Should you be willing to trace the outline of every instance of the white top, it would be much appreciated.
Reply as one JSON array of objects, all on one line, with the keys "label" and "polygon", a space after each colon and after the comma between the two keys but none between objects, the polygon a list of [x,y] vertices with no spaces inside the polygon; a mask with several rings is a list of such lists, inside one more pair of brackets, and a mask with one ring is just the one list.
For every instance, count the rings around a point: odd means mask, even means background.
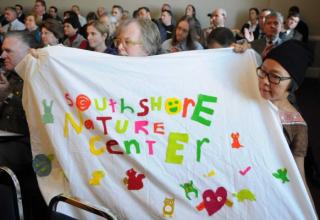
[{"label": "white top", "polygon": [[[23,30],[25,29],[25,25],[17,19],[15,19],[15,20],[11,22],[11,26],[10,31],[14,31]],[[3,28],[4,32],[7,33],[10,25],[10,23],[9,23],[3,26]]]},{"label": "white top", "polygon": [[[167,40],[162,43],[161,48],[162,53],[169,53],[173,52],[172,49],[177,49],[175,50],[176,52],[181,51],[187,51],[188,49],[185,41],[175,46],[172,45],[172,38]],[[202,50],[203,48],[201,44],[198,42],[196,41],[194,42],[195,46],[195,50]]]},{"label": "white top", "polygon": [[80,24],[81,24],[81,27],[85,25],[87,22],[86,18],[81,15],[78,15]]}]

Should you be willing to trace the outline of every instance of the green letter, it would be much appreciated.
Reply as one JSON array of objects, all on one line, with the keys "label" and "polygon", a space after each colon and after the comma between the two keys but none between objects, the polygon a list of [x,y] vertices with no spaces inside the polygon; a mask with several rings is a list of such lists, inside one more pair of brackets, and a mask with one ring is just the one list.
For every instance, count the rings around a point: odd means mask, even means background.
[{"label": "green letter", "polygon": [[204,125],[209,126],[211,125],[211,121],[201,116],[200,115],[201,112],[208,113],[206,114],[213,115],[214,111],[213,109],[206,107],[203,106],[203,103],[206,102],[216,103],[217,102],[217,98],[213,96],[208,96],[200,94],[198,98],[198,100],[192,116],[191,119],[192,120],[196,121]]},{"label": "green letter", "polygon": [[179,141],[186,143],[188,143],[189,138],[188,134],[182,133],[170,133],[168,139],[168,144],[166,154],[166,160],[164,160],[168,163],[182,164],[183,162],[183,155],[178,155],[177,156],[176,151],[185,149],[183,144],[176,143]]},{"label": "green letter", "polygon": [[134,145],[135,149],[136,149],[136,153],[139,154],[140,154],[140,146],[138,142],[139,141],[134,140],[136,139],[130,139],[132,140],[124,141],[124,143],[126,151],[127,154],[131,154],[131,151],[130,146],[133,145]]},{"label": "green letter", "polygon": [[201,158],[201,148],[204,143],[210,143],[210,142],[208,138],[204,138],[201,140],[197,140],[197,159],[196,157],[197,162],[199,162]]}]

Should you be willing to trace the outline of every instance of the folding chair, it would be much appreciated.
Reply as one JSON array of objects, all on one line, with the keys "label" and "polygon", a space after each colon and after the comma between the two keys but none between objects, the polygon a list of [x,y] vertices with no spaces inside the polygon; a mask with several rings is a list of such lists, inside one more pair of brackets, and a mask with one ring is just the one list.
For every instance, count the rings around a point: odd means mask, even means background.
[{"label": "folding chair", "polygon": [[12,170],[7,167],[0,167],[0,218],[3,220],[22,220],[24,219],[23,212],[22,200],[20,186],[19,182],[16,176],[13,172]]},{"label": "folding chair", "polygon": [[57,206],[59,202],[63,202],[88,212],[104,218],[110,220],[115,220],[116,218],[115,216],[108,211],[94,206],[93,205],[83,201],[63,195],[58,195],[54,197],[50,200],[49,207],[49,220],[76,220],[76,218],[71,217],[63,213],[58,212],[57,210]]}]

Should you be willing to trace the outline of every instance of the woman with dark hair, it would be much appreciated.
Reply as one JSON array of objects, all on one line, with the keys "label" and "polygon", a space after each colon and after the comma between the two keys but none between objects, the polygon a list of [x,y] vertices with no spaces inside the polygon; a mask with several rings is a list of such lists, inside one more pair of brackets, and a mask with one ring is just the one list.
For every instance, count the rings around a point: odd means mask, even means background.
[{"label": "woman with dark hair", "polygon": [[63,43],[65,46],[77,48],[82,49],[87,49],[88,47],[88,43],[86,39],[81,35],[77,32],[79,31],[81,27],[78,17],[74,17],[72,16],[70,17],[65,19],[64,22],[64,33],[67,38],[65,39]]},{"label": "woman with dark hair", "polygon": [[63,42],[64,34],[63,26],[58,20],[50,18],[48,18],[42,23],[41,30],[41,34],[42,44],[45,46],[53,46]]},{"label": "woman with dark hair", "polygon": [[187,6],[185,10],[185,16],[189,16],[193,18],[195,22],[195,28],[197,35],[197,40],[200,40],[200,38],[202,35],[202,30],[200,22],[197,18],[196,15],[196,10],[194,6],[190,4],[188,5]]},{"label": "woman with dark hair", "polygon": [[[259,33],[259,24],[259,12],[258,8],[250,8],[249,11],[249,20],[242,26],[241,30],[241,34],[244,36],[245,36],[245,32],[248,32],[254,36],[254,40],[257,39],[258,39]],[[249,40],[248,38],[247,40]]]},{"label": "woman with dark hair", "polygon": [[308,137],[307,124],[293,103],[290,102],[289,95],[297,90],[303,81],[306,70],[312,61],[312,53],[299,41],[290,40],[290,41],[285,42],[271,50],[265,57],[261,66],[257,68],[259,90],[262,97],[272,103],[277,111],[283,127],[283,131],[298,168],[303,179],[307,189],[308,189],[305,179],[304,163],[304,159],[307,153],[308,143]]},{"label": "woman with dark hair", "polygon": [[204,49],[201,45],[197,40],[197,34],[195,28],[195,22],[193,18],[189,16],[183,16],[178,22],[172,38],[165,41],[162,45],[162,52],[165,53],[177,52],[180,51],[195,50]]}]

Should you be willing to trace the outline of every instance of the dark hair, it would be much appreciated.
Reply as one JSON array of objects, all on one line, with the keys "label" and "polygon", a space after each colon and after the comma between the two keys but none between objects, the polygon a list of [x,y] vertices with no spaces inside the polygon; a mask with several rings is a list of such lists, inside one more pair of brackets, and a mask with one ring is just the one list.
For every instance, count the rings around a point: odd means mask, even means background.
[{"label": "dark hair", "polygon": [[300,10],[298,6],[291,6],[289,9],[289,13],[294,12],[300,13]]},{"label": "dark hair", "polygon": [[215,29],[209,34],[207,41],[208,46],[209,45],[215,42],[222,46],[223,47],[227,47],[231,46],[231,44],[235,42],[235,38],[231,30],[227,28],[223,27],[219,27]]},{"label": "dark hair", "polygon": [[259,9],[255,7],[252,8],[251,9],[250,7],[249,12],[253,10],[255,11],[258,16],[259,14]]},{"label": "dark hair", "polygon": [[74,29],[78,29],[78,31],[80,30],[81,26],[81,25],[77,16],[76,18],[74,17],[68,17],[70,18],[66,18],[63,23],[65,23],[63,24],[67,23],[71,24]]},{"label": "dark hair", "polygon": [[66,17],[70,18],[77,19],[79,20],[79,19],[78,15],[73,11],[69,10],[64,12],[64,17],[68,16]]},{"label": "dark hair", "polygon": [[19,7],[21,11],[22,9],[23,11],[23,6],[19,4],[16,4],[15,7]]},{"label": "dark hair", "polygon": [[46,7],[46,2],[43,0],[36,0],[35,3],[40,2],[38,3],[42,3],[41,4],[45,9]]},{"label": "dark hair", "polygon": [[163,12],[161,13],[166,12],[172,17],[173,17],[173,15],[171,11],[169,10],[165,10],[167,9],[161,11]]},{"label": "dark hair", "polygon": [[195,43],[197,34],[196,32],[195,25],[195,20],[193,17],[187,16],[186,15],[182,17],[177,23],[175,31],[173,33],[172,41],[172,45],[175,46],[179,43],[176,38],[176,30],[181,22],[184,21],[186,21],[189,25],[189,31],[186,39],[186,43],[188,50],[194,50],[196,47]]},{"label": "dark hair", "polygon": [[63,25],[58,21],[55,19],[49,18],[44,21],[43,22],[40,29],[45,28],[49,31],[53,33],[54,35],[58,40],[61,43],[64,37],[64,34]]},{"label": "dark hair", "polygon": [[18,38],[25,44],[30,48],[38,48],[39,46],[37,42],[35,40],[34,35],[29,32],[30,31],[13,31],[7,32],[4,39],[12,37],[14,37]]},{"label": "dark hair", "polygon": [[287,17],[287,18],[294,17],[299,17],[300,19],[300,13],[296,12],[290,12]]},{"label": "dark hair", "polygon": [[96,13],[94,12],[89,12],[86,17],[87,21],[93,20],[96,21],[98,19]]},{"label": "dark hair", "polygon": [[144,9],[145,10],[150,13],[150,9],[148,7],[142,6],[144,7],[139,7],[137,10],[138,13],[139,11]]},{"label": "dark hair", "polygon": [[53,8],[56,13],[58,12],[58,9],[54,6],[50,6],[49,10],[51,8]]},{"label": "dark hair", "polygon": [[120,10],[121,13],[123,13],[123,7],[119,5],[113,5],[112,9],[113,8],[116,8]]},{"label": "dark hair", "polygon": [[193,11],[192,15],[195,19],[196,15],[196,11],[195,7],[191,4],[188,4],[185,10],[185,16],[186,14],[187,9],[189,6],[192,7]]},{"label": "dark hair", "polygon": [[132,16],[133,18],[137,18],[138,16],[138,9],[136,10],[134,10]]}]

